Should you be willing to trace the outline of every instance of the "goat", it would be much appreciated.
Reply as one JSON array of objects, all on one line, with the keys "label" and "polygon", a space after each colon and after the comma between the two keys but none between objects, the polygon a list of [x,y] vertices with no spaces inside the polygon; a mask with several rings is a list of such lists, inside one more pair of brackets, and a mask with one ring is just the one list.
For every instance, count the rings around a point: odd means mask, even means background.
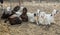
[{"label": "goat", "polygon": [[20,24],[21,24],[23,20],[24,22],[28,21],[28,18],[26,14],[27,12],[27,10],[24,6],[23,11],[24,12],[21,12],[19,11],[14,14],[8,18],[8,20],[11,25]]},{"label": "goat", "polygon": [[47,25],[51,25],[51,23],[55,23],[54,19],[55,13],[56,15],[58,11],[55,9],[54,9],[52,13],[53,14],[46,14],[45,12],[41,12],[39,13],[38,24],[37,22],[38,26],[40,24]]},{"label": "goat", "polygon": [[22,13],[19,11],[15,12],[15,14],[14,14],[9,17],[8,18],[5,22],[10,21],[8,22],[12,25],[19,24],[21,24],[23,20],[24,22],[28,21],[28,18],[26,14],[27,13],[27,9],[25,8],[23,8],[23,12]]},{"label": "goat", "polygon": [[12,9],[14,10],[11,10],[11,7],[7,7],[7,9],[5,9],[1,17],[2,19],[6,19],[10,16],[16,13],[20,8],[20,6],[17,6]]},{"label": "goat", "polygon": [[[20,15],[23,13],[19,12],[23,9],[20,10],[19,6],[16,6],[13,10],[9,10],[12,8],[8,7],[7,8],[5,12],[4,10],[2,17],[0,18],[5,19],[6,19],[5,22],[5,24],[8,20],[11,25],[19,24],[23,23],[22,22],[20,18]],[[12,17],[12,18],[11,19],[11,17]]]}]

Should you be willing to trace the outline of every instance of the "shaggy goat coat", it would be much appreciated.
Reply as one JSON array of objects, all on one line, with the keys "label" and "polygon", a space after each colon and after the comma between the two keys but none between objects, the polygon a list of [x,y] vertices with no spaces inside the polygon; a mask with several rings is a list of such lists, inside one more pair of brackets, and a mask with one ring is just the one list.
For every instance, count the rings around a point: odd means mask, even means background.
[{"label": "shaggy goat coat", "polygon": [[44,12],[40,12],[39,14],[38,23],[37,24],[49,25],[51,25],[51,23],[55,23],[54,19],[55,13],[56,15],[58,11],[54,9],[52,13],[53,14],[47,14]]}]

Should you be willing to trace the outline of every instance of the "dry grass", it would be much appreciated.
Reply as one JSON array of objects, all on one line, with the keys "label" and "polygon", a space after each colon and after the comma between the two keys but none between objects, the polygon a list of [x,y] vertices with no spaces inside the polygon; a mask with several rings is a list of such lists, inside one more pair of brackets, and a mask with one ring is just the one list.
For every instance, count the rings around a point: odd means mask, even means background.
[{"label": "dry grass", "polygon": [[[16,25],[12,26],[7,23],[3,23],[3,21],[1,21],[0,26],[0,35],[60,35],[60,13],[59,13],[55,16],[55,20],[56,22],[53,26],[52,24],[50,28],[46,28],[45,26],[39,26],[33,23],[28,23],[30,22],[24,23],[23,23],[20,25]],[[34,4],[34,5],[31,3],[23,3],[22,5],[28,8],[28,12],[34,12],[38,9],[40,9],[42,11],[46,11],[46,13],[51,13],[51,12],[54,8],[58,10],[60,9],[60,3],[42,3]],[[6,4],[7,4],[7,3],[6,2]]]}]

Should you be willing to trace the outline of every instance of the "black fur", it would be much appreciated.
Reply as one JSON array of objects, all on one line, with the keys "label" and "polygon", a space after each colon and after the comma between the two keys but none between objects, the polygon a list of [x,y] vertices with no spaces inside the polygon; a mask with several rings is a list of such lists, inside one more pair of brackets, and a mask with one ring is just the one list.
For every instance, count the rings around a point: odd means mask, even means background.
[{"label": "black fur", "polygon": [[10,16],[14,14],[16,13],[14,12],[17,12],[20,8],[20,7],[18,6],[14,7],[14,8],[11,12],[11,14],[7,14],[9,13],[5,14],[6,11],[4,9],[3,15],[2,13],[1,19],[6,19]]},{"label": "black fur", "polygon": [[1,17],[1,19],[6,19],[11,15],[9,14],[5,14],[5,12],[4,12]]},{"label": "black fur", "polygon": [[27,12],[27,8],[23,8],[23,12],[20,17],[21,17],[23,22],[27,22],[28,20]]},{"label": "black fur", "polygon": [[3,0],[0,0],[0,3],[3,4]]},{"label": "black fur", "polygon": [[16,6],[16,8],[15,6],[13,10],[16,12],[20,9],[20,6]]},{"label": "black fur", "polygon": [[34,15],[35,16],[36,16],[35,12]]},{"label": "black fur", "polygon": [[9,19],[5,20],[5,24],[8,20],[11,25],[21,24],[23,22],[17,17],[13,17],[15,18],[7,18]]}]

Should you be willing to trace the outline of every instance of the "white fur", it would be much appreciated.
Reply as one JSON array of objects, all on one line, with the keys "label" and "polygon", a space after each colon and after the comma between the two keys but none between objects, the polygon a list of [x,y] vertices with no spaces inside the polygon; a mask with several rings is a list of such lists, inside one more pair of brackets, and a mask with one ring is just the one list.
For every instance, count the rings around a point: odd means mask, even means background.
[{"label": "white fur", "polygon": [[[51,16],[51,14],[45,14],[45,16],[42,15],[39,17],[39,23],[45,25],[49,25],[54,22],[54,16]],[[41,17],[43,16],[43,18]]]},{"label": "white fur", "polygon": [[21,17],[20,16],[22,13],[22,11],[24,7],[21,7],[20,10],[19,9],[16,13],[17,17]]},{"label": "white fur", "polygon": [[24,7],[21,6],[19,11],[22,12],[22,11]]},{"label": "white fur", "polygon": [[28,18],[28,21],[31,22],[35,22],[34,13],[32,13],[28,12],[27,14]]},{"label": "white fur", "polygon": [[[45,17],[46,13],[44,12],[40,12],[38,19],[38,22],[41,24],[45,24],[45,20],[46,16]],[[38,24],[38,23],[37,22],[37,24]]]},{"label": "white fur", "polygon": [[[54,19],[54,15],[58,13],[55,12],[58,12],[54,9],[52,13],[53,14],[47,14],[44,12],[40,12],[39,15],[38,22],[40,22],[36,24],[38,24],[49,25],[52,23],[55,23]],[[52,15],[52,16],[51,17],[51,15]]]},{"label": "white fur", "polygon": [[5,12],[4,10],[5,14],[11,14],[11,7],[7,7],[6,10]]},{"label": "white fur", "polygon": [[21,17],[19,16],[23,13],[21,12],[16,12],[17,17]]},{"label": "white fur", "polygon": [[[31,13],[32,12],[27,12],[28,20],[30,22],[37,22],[38,21],[37,18],[39,15],[38,15],[40,10],[37,10],[37,12]],[[36,14],[36,16],[33,15]]]},{"label": "white fur", "polygon": [[55,8],[52,12],[53,17],[57,12],[57,10]]}]

